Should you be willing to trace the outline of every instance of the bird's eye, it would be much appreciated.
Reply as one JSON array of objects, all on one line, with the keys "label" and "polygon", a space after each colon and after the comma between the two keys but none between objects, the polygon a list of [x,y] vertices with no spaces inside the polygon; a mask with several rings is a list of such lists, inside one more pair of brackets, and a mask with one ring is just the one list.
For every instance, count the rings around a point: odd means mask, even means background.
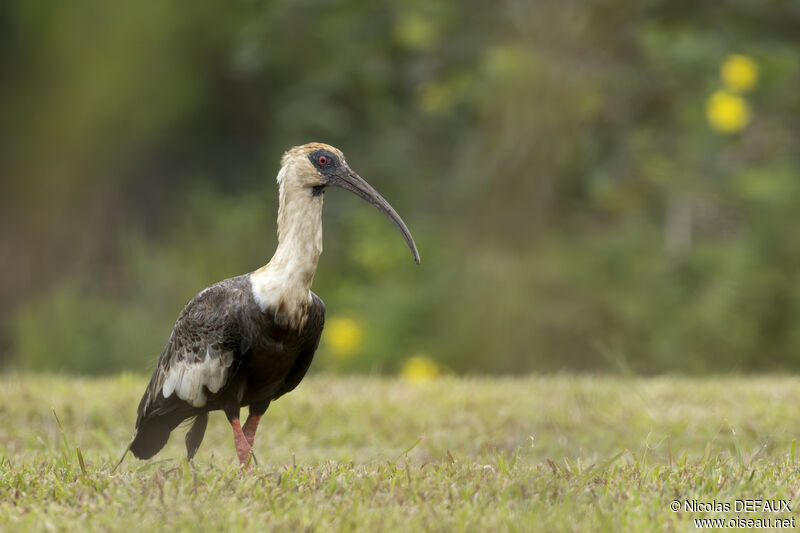
[{"label": "bird's eye", "polygon": [[326,165],[328,162],[328,161],[327,157],[323,156],[320,156],[318,159],[319,164],[322,166]]}]

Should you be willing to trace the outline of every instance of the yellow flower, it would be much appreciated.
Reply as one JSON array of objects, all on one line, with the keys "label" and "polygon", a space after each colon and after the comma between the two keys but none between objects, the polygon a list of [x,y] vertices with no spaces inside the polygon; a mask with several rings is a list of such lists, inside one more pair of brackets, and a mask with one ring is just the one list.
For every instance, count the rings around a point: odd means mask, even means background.
[{"label": "yellow flower", "polygon": [[329,320],[325,330],[326,333],[325,340],[334,355],[341,358],[348,358],[352,356],[357,352],[361,345],[363,337],[363,331],[354,320],[348,318],[336,317]]},{"label": "yellow flower", "polygon": [[708,120],[712,128],[721,133],[734,133],[743,129],[750,122],[750,108],[746,101],[741,97],[723,90],[719,90],[712,94],[707,103],[706,108],[706,112]]},{"label": "yellow flower", "polygon": [[437,377],[440,373],[440,367],[434,360],[422,355],[417,355],[409,358],[404,361],[401,371],[402,378],[411,383],[423,383],[431,381]]},{"label": "yellow flower", "polygon": [[734,92],[743,92],[749,90],[757,83],[758,77],[758,67],[754,61],[748,57],[743,55],[735,54],[727,57],[721,66],[721,77],[728,89]]}]

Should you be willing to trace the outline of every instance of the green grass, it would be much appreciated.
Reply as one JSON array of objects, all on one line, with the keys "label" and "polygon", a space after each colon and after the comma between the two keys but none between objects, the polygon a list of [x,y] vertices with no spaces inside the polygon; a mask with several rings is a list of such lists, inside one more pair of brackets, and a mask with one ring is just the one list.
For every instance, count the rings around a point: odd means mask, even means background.
[{"label": "green grass", "polygon": [[198,531],[395,531],[617,531],[694,530],[693,517],[774,518],[791,514],[671,512],[668,505],[673,500],[732,502],[745,498],[793,499],[800,508],[800,479],[794,442],[800,432],[800,380],[790,378],[646,379],[555,376],[508,379],[441,379],[423,386],[374,377],[312,377],[269,409],[256,438],[257,467],[242,473],[236,465],[231,433],[223,415],[215,412],[194,465],[185,463],[181,429],[154,461],[141,462],[129,456],[115,474],[110,472],[131,436],[136,406],[146,379],[132,376],[92,380],[30,375],[8,375],[0,379],[0,530],[133,531],[173,530]]}]

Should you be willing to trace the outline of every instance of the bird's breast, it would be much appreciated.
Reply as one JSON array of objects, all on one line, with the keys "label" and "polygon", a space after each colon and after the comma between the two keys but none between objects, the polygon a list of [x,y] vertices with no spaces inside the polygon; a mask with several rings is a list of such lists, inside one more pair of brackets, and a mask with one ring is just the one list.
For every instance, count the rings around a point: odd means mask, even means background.
[{"label": "bird's breast", "polygon": [[244,356],[237,376],[244,386],[244,402],[248,403],[272,399],[286,389],[288,383],[293,383],[305,373],[312,359],[321,335],[324,318],[324,304],[307,292],[306,314],[303,327],[293,327],[275,319],[275,313],[270,309],[262,310],[256,301],[251,301],[245,316],[247,343],[243,350]]}]

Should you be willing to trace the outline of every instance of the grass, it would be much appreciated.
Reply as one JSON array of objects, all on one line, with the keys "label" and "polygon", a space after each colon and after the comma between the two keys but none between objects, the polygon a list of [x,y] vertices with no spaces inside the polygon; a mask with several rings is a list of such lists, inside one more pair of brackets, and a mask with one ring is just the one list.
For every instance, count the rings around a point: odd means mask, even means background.
[{"label": "grass", "polygon": [[[800,503],[800,478],[794,442],[800,432],[800,380],[785,377],[692,379],[686,378],[649,379],[557,376],[552,377],[441,379],[420,386],[376,377],[312,377],[269,409],[255,441],[258,465],[243,473],[236,465],[231,433],[222,414],[212,414],[206,438],[193,465],[185,463],[181,429],[155,459],[146,463],[128,457],[116,473],[110,472],[130,437],[137,403],[146,379],[133,375],[98,380],[29,375],[8,375],[0,379],[0,531],[111,531],[180,530],[191,531],[614,531],[695,530],[694,517],[790,518]],[[671,500],[728,503],[751,498],[794,500],[792,513],[671,512]]]}]

